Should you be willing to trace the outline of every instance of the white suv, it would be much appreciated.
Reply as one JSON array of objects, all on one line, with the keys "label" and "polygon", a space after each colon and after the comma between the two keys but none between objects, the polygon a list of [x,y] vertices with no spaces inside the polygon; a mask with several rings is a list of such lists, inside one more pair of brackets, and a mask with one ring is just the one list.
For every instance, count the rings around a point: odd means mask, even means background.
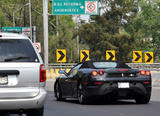
[{"label": "white suv", "polygon": [[21,113],[25,113],[29,116],[43,116],[44,104],[47,93],[44,88],[45,87],[46,75],[45,66],[44,68],[43,62],[38,52],[28,37],[24,36],[25,35],[6,33],[0,33],[0,110],[3,111],[20,111]]}]

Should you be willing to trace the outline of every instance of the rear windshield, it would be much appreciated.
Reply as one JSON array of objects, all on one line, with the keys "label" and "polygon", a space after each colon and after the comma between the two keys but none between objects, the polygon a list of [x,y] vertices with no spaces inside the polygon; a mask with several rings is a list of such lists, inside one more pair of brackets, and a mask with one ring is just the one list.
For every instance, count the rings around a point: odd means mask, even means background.
[{"label": "rear windshield", "polygon": [[[93,62],[93,64],[92,68],[132,68],[130,67],[125,63],[123,62]],[[90,64],[89,66],[91,66]]]},{"label": "rear windshield", "polygon": [[29,40],[21,39],[1,39],[0,42],[0,62],[39,62],[38,58],[36,54],[32,45]]},{"label": "rear windshield", "polygon": [[93,62],[94,67],[97,68],[115,68],[117,65],[117,63],[115,62]]}]

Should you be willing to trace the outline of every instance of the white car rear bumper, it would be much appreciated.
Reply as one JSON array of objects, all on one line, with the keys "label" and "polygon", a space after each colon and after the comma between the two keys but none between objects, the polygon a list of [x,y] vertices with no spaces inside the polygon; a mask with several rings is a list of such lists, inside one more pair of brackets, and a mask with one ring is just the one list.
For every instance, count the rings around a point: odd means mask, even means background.
[{"label": "white car rear bumper", "polygon": [[18,99],[20,98],[16,99],[15,98],[13,99],[0,99],[0,110],[17,110],[21,109],[25,110],[28,109],[32,109],[41,108],[44,104],[46,97],[47,93],[44,88],[40,88],[40,92],[39,93],[36,97],[30,98],[24,98]]}]

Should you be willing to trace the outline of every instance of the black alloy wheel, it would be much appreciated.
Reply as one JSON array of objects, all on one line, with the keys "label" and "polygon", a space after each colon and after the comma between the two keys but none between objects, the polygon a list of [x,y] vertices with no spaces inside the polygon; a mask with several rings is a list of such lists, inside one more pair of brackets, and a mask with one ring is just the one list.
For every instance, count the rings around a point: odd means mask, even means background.
[{"label": "black alloy wheel", "polygon": [[58,82],[57,82],[55,86],[55,96],[57,101],[62,101],[66,99],[64,98],[62,98],[62,93],[59,85]]},{"label": "black alloy wheel", "polygon": [[79,84],[78,89],[78,94],[77,92],[79,103],[82,104],[86,104],[88,101],[86,96],[84,96],[82,86],[82,84]]}]

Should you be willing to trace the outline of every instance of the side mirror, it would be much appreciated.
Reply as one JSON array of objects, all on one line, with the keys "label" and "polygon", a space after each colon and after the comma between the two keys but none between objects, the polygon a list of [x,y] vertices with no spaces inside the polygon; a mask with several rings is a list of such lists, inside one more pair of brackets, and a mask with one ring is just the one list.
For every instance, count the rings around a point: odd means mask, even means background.
[{"label": "side mirror", "polygon": [[61,70],[60,69],[59,74],[66,74],[65,70]]}]

